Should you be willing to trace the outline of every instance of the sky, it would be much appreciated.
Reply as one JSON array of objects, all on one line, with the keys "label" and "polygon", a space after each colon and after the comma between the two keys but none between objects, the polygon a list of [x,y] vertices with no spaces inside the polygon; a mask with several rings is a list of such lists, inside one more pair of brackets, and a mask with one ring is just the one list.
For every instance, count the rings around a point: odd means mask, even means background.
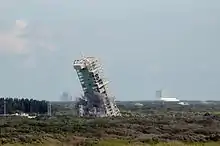
[{"label": "sky", "polygon": [[35,1],[25,0],[21,0],[17,1],[13,0],[0,0],[0,65],[1,69],[0,82],[0,97],[14,97],[18,98],[22,97],[33,98],[40,100],[59,100],[60,96],[63,91],[67,91],[77,98],[82,93],[78,78],[72,66],[73,60],[81,58],[81,53],[87,56],[94,56],[99,58],[103,64],[105,75],[110,81],[109,87],[112,94],[114,94],[117,100],[149,100],[156,99],[155,95],[155,91],[159,89],[165,89],[181,99],[194,100],[220,100],[220,77],[220,56],[220,0],[183,0],[179,1],[175,0],[113,0],[109,1],[99,0],[39,0]]}]

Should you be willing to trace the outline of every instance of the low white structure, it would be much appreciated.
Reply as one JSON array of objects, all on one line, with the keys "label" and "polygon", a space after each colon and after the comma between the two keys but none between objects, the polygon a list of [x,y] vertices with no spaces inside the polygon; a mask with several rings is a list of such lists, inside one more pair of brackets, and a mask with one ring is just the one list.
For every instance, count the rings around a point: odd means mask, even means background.
[{"label": "low white structure", "polygon": [[135,103],[134,105],[138,107],[142,107],[144,105],[140,103]]},{"label": "low white structure", "polygon": [[189,103],[184,102],[180,102],[177,104],[182,105],[189,105]]},{"label": "low white structure", "polygon": [[176,98],[172,97],[165,97],[163,98],[164,97],[160,98],[160,100],[170,102],[179,102],[180,100]]},{"label": "low white structure", "polygon": [[29,114],[23,113],[20,114],[16,113],[11,115],[13,116],[17,116],[26,117],[30,119],[35,118],[37,117],[35,116],[29,116]]}]

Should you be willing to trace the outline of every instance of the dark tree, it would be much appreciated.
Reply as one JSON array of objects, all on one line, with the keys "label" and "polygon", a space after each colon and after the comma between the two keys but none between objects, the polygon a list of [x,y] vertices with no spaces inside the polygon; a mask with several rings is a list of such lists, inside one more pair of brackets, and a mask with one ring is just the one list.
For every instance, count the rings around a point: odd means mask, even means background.
[{"label": "dark tree", "polygon": [[[42,101],[31,99],[27,99],[21,98],[23,99],[13,98],[5,98],[6,104],[6,109],[8,114],[12,114],[17,112],[32,113],[36,113],[43,114],[47,112],[47,101]],[[3,114],[4,112],[4,98],[0,98],[0,114]]]}]

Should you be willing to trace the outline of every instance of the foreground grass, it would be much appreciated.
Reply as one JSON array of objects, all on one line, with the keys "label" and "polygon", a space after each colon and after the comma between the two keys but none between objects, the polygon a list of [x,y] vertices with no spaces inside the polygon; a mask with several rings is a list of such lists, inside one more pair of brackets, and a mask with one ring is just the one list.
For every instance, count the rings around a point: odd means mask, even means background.
[{"label": "foreground grass", "polygon": [[[220,146],[220,142],[216,142],[200,143],[190,143],[174,142],[170,142],[168,143],[164,142],[160,142],[156,144],[142,143],[136,142],[132,142],[132,143],[128,141],[122,140],[104,140],[102,141],[89,143],[81,144],[79,145],[92,146]],[[69,143],[53,142],[55,143],[47,142],[46,142],[42,144],[6,144],[2,146],[71,146],[77,146],[80,144]]]},{"label": "foreground grass", "polygon": [[188,144],[180,142],[167,142],[169,143],[164,142],[160,142],[156,144],[142,143],[137,142],[135,143],[129,143],[128,141],[118,140],[104,140],[106,141],[102,141],[96,144],[93,145],[96,146],[220,146],[220,142],[216,142],[202,143],[188,143]]},{"label": "foreground grass", "polygon": [[[205,115],[190,113],[185,113],[185,115],[171,112],[163,115],[159,114],[150,114],[146,117],[133,117],[101,118],[81,118],[69,116],[59,116],[50,118],[46,117],[38,117],[35,119],[27,119],[23,117],[9,117],[0,119],[1,123],[0,124],[1,131],[0,136],[0,145],[5,143],[5,146],[20,146],[24,145],[31,146],[57,146],[61,145],[66,146],[72,145],[97,146],[142,146],[146,145],[161,146],[216,146],[220,145],[220,143],[214,141],[220,141],[220,133],[218,129],[220,128],[220,117],[207,114]],[[165,140],[170,141],[174,140],[179,142],[161,143]],[[188,144],[180,143],[184,141],[190,142]],[[194,143],[196,142],[208,142],[206,143]]]}]

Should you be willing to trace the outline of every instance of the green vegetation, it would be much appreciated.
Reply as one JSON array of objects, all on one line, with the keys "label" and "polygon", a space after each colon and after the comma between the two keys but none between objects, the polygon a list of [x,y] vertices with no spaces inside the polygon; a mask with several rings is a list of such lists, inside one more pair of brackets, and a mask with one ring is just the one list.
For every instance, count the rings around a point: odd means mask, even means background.
[{"label": "green vegetation", "polygon": [[26,144],[22,143],[18,144],[4,144],[3,146],[38,146],[72,146],[76,145],[75,146],[79,145],[86,146],[219,146],[220,144],[220,143],[216,142],[198,143],[192,143],[174,142],[176,141],[170,142],[161,142],[156,144],[152,144],[136,142],[132,142],[116,140],[102,140],[104,141],[96,142],[86,142],[82,144],[77,144],[73,142],[72,143],[70,142],[63,143],[55,141],[46,141],[43,143],[33,144]]},{"label": "green vegetation", "polygon": [[172,142],[161,142],[154,144],[145,143],[135,142],[132,143],[132,142],[117,140],[104,140],[106,141],[102,141],[96,144],[93,145],[96,146],[219,146],[220,144],[220,143],[216,142],[200,143],[186,143],[174,141]]},{"label": "green vegetation", "polygon": [[45,101],[40,101],[31,99],[27,99],[21,98],[23,99],[13,98],[7,98],[4,100],[4,98],[0,98],[0,114],[3,114],[4,112],[4,101],[6,102],[6,108],[7,114],[13,114],[17,112],[20,113],[20,112],[29,113],[38,113],[43,114],[47,112],[47,102]]},{"label": "green vegetation", "polygon": [[98,145],[108,146],[109,144],[114,145],[145,145],[143,144],[163,145],[170,141],[180,141],[184,143],[188,142],[193,143],[209,142],[216,142],[220,140],[220,131],[218,130],[220,126],[220,117],[209,115],[189,115],[191,114],[180,115],[172,113],[168,113],[165,115],[149,115],[146,117],[108,118],[100,118],[96,119],[90,118],[79,118],[71,116],[59,116],[51,118],[43,117],[39,117],[35,119],[30,119],[18,117],[11,117],[1,118],[0,129],[1,127],[0,142],[3,144],[13,144],[17,143],[24,144],[38,144],[51,143],[55,144],[68,143]]},{"label": "green vegetation", "polygon": [[[49,146],[69,145],[100,146],[147,146],[151,145],[158,146],[182,146],[186,145],[193,146],[214,146],[220,145],[220,116],[218,112],[219,105],[212,106],[208,105],[185,106],[152,104],[146,105],[142,107],[138,107],[120,106],[124,117],[110,118],[79,118],[72,115],[47,117],[43,116],[40,116],[34,119],[30,119],[23,117],[0,117],[0,145],[9,146],[22,146],[20,145],[38,146],[42,145]],[[63,106],[56,103],[56,109],[60,112],[67,112],[72,113],[72,109]]]}]

